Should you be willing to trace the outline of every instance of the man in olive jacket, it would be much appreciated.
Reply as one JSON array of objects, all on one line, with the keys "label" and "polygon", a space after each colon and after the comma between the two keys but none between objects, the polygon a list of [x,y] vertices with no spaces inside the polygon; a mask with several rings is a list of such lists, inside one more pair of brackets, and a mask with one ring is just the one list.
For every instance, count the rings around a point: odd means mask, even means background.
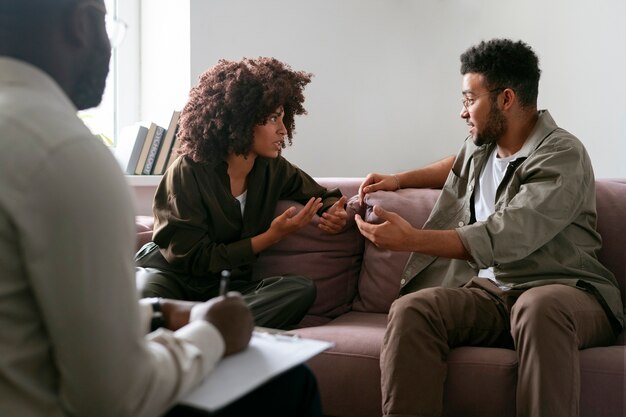
[{"label": "man in olive jacket", "polygon": [[546,110],[537,111],[539,71],[537,55],[525,43],[498,39],[474,45],[461,56],[463,83],[462,117],[469,127],[469,135],[458,154],[421,169],[393,175],[370,174],[361,186],[360,195],[379,190],[394,190],[403,187],[442,187],[441,195],[423,229],[417,230],[396,214],[375,206],[374,212],[385,221],[379,225],[368,224],[357,216],[357,223],[363,235],[377,245],[389,249],[413,252],[401,279],[401,297],[392,305],[381,354],[383,410],[385,416],[438,416],[442,414],[443,387],[446,376],[446,359],[450,348],[461,345],[515,347],[518,357],[517,416],[575,417],[579,415],[580,376],[578,349],[612,343],[623,324],[623,308],[616,279],[596,258],[602,242],[596,228],[595,182],[590,159],[580,140],[558,126]]}]

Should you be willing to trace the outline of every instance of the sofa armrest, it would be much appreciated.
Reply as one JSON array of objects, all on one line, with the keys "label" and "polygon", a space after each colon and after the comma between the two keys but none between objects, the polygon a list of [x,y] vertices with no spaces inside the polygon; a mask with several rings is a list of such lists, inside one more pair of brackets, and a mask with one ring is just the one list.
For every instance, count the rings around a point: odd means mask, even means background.
[{"label": "sofa armrest", "polygon": [[145,244],[152,240],[152,236],[153,226],[154,220],[152,216],[137,215],[135,218],[136,233],[137,237],[136,244],[136,249],[137,251]]}]

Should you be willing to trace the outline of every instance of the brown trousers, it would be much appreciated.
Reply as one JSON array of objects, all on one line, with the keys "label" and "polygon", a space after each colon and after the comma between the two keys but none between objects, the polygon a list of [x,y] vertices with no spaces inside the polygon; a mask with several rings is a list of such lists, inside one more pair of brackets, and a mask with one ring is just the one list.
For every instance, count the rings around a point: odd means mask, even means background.
[{"label": "brown trousers", "polygon": [[578,349],[613,343],[615,336],[605,312],[593,295],[579,289],[563,285],[546,285],[515,293],[504,292],[487,279],[475,278],[462,288],[430,288],[406,295],[395,301],[391,307],[381,353],[383,413],[387,417],[416,416],[441,416],[444,384],[446,377],[446,359],[451,348],[466,345],[515,348],[518,356],[518,377],[516,399],[518,417],[577,417],[579,412],[580,375]]}]

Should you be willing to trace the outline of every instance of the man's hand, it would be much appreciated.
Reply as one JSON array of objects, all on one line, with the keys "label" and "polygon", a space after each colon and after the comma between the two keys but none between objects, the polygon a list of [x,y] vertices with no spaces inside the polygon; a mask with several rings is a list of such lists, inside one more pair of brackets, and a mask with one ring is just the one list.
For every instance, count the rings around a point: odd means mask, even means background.
[{"label": "man's hand", "polygon": [[241,351],[247,347],[252,335],[254,324],[254,320],[249,308],[239,293],[233,292],[229,292],[226,296],[222,296],[214,298],[206,302],[196,304],[191,311],[190,320],[206,320],[216,327],[221,334],[225,343],[225,356]]},{"label": "man's hand", "polygon": [[471,255],[464,246],[456,230],[431,230],[417,229],[399,215],[385,210],[378,206],[373,206],[374,214],[384,221],[380,224],[371,224],[364,221],[359,215],[355,215],[355,220],[362,235],[378,247],[396,251],[418,252],[430,255],[439,256],[453,259],[472,260]]},{"label": "man's hand", "polygon": [[330,234],[336,234],[343,230],[347,222],[347,214],[345,207],[347,200],[347,196],[342,196],[337,202],[322,214],[318,227],[322,230]]},{"label": "man's hand", "polygon": [[196,302],[168,299],[161,299],[161,310],[165,324],[165,328],[174,331],[188,324],[191,310],[198,303]]},{"label": "man's hand", "polygon": [[376,215],[384,221],[380,224],[371,224],[366,222],[358,215],[355,216],[355,220],[362,235],[378,247],[398,251],[412,251],[412,241],[416,231],[409,223],[396,213],[387,211],[378,206],[374,206],[373,210]]},{"label": "man's hand", "polygon": [[369,173],[359,188],[359,199],[362,205],[365,194],[380,190],[391,191],[395,191],[400,189],[400,185],[398,177],[395,175],[389,175],[374,173]]}]

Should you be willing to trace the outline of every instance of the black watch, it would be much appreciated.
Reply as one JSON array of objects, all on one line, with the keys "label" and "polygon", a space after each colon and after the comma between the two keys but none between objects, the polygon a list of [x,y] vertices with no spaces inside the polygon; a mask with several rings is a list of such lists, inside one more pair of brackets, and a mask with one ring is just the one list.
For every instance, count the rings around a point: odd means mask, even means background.
[{"label": "black watch", "polygon": [[154,331],[161,327],[165,327],[165,321],[161,307],[161,298],[150,298],[150,304],[153,310],[150,325],[150,331]]}]

